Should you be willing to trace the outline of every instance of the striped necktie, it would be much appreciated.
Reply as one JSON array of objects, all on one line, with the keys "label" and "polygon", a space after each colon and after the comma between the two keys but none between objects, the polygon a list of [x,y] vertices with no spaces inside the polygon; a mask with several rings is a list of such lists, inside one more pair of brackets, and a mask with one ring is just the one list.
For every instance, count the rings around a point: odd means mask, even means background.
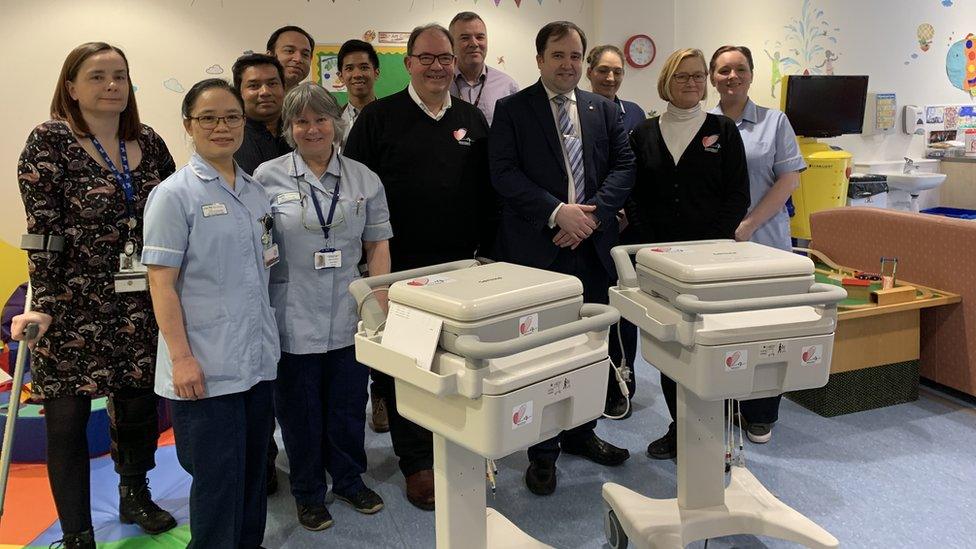
[{"label": "striped necktie", "polygon": [[559,127],[564,149],[568,157],[574,183],[575,197],[575,204],[582,204],[585,200],[585,182],[583,170],[583,154],[581,138],[577,135],[569,113],[569,98],[564,95],[556,95],[553,99],[559,108],[558,115]]}]

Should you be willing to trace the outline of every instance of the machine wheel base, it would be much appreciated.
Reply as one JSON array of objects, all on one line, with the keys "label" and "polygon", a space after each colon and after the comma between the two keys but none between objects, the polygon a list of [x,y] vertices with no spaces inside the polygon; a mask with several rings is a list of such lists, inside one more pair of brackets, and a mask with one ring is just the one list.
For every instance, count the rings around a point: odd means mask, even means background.
[{"label": "machine wheel base", "polygon": [[614,511],[608,508],[605,512],[604,517],[604,523],[606,539],[611,549],[626,549],[628,545],[628,537]]},{"label": "machine wheel base", "polygon": [[603,496],[606,504],[605,525],[608,540],[614,549],[626,547],[629,537],[636,548],[679,548],[697,540],[739,534],[766,536],[792,541],[816,549],[833,549],[839,546],[839,541],[821,527],[781,502],[765,489],[753,475],[743,467],[732,467],[732,479],[725,491],[725,504],[697,509],[680,508],[677,499],[656,499],[648,498],[619,485],[607,482],[603,487]]}]

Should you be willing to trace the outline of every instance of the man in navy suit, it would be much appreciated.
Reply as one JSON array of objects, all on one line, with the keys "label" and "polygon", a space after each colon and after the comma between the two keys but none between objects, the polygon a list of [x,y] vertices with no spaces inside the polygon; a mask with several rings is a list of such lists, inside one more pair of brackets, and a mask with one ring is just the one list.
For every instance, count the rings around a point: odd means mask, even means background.
[{"label": "man in navy suit", "polygon": [[[634,159],[615,104],[601,96],[578,89],[586,43],[585,33],[574,23],[562,21],[547,24],[537,33],[536,44],[540,81],[516,94],[497,101],[489,142],[491,181],[501,198],[502,211],[496,255],[506,261],[573,275],[583,281],[585,302],[608,303],[608,287],[616,277],[609,250],[617,243],[618,230],[617,213],[622,207],[634,183]],[[619,465],[629,457],[629,452],[605,442],[594,434],[595,420],[529,448],[530,465],[525,478],[529,490],[538,495],[552,494],[556,485],[556,460],[561,450],[587,458],[602,465]]]}]

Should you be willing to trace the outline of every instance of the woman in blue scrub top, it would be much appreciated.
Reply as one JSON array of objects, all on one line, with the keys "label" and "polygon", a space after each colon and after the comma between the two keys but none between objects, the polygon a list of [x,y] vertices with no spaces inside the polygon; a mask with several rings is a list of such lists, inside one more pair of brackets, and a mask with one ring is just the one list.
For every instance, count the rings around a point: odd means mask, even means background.
[{"label": "woman in blue scrub top", "polygon": [[234,163],[233,155],[243,141],[243,102],[238,91],[221,79],[208,79],[195,84],[185,95],[182,110],[184,126],[196,149],[188,164],[161,183],[149,196],[145,214],[143,262],[148,266],[152,299],[160,331],[155,389],[159,395],[170,399],[177,453],[181,465],[193,477],[190,495],[191,548],[254,548],[262,545],[266,516],[266,451],[272,428],[272,387],[279,355],[278,335],[268,293],[269,272],[278,254],[271,232],[273,220],[266,192]]},{"label": "woman in blue scrub top", "polygon": [[628,133],[646,119],[645,111],[636,103],[629,101],[621,100],[617,95],[623,81],[625,73],[624,59],[622,51],[614,45],[598,45],[591,49],[586,59],[588,64],[586,75],[590,82],[592,91],[605,97],[616,104],[620,110],[620,121]]},{"label": "woman in blue scrub top", "polygon": [[372,514],[383,508],[383,501],[361,478],[367,467],[364,445],[367,395],[368,369],[355,360],[354,336],[358,319],[356,304],[347,287],[358,277],[358,266],[364,250],[369,273],[376,275],[390,273],[389,239],[393,236],[384,189],[378,176],[358,161],[340,156],[338,146],[345,132],[341,109],[333,96],[317,83],[303,83],[292,89],[283,101],[282,124],[285,139],[296,150],[258,166],[253,176],[268,193],[274,217],[274,239],[281,248],[281,260],[271,271],[270,296],[275,309],[282,350],[275,390],[275,407],[290,465],[290,483],[300,525],[311,531],[324,530],[334,522],[325,504],[327,470],[332,478],[334,495],[361,513]]},{"label": "woman in blue scrub top", "polygon": [[[720,95],[720,104],[710,111],[715,114],[723,114],[734,121],[739,129],[746,152],[750,185],[751,207],[735,231],[736,241],[751,241],[789,251],[791,250],[790,223],[786,202],[799,185],[799,173],[807,167],[799,151],[795,133],[783,112],[758,106],[747,96],[753,79],[754,64],[751,52],[747,47],[726,45],[716,50],[709,64],[710,81]],[[746,424],[748,438],[757,444],[770,441],[772,424],[777,420],[781,396],[741,401],[741,411]]]}]

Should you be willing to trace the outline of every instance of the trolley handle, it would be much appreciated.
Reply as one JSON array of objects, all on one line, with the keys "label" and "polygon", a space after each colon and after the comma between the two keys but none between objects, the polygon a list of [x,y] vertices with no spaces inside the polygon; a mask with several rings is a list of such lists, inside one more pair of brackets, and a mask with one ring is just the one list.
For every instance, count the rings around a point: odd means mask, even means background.
[{"label": "trolley handle", "polygon": [[738,299],[718,301],[702,301],[696,296],[689,294],[682,294],[675,297],[674,307],[686,314],[710,314],[736,312],[742,311],[816,305],[833,306],[847,297],[847,292],[841,287],[829,284],[813,283],[808,294],[785,295],[748,299]]},{"label": "trolley handle", "polygon": [[367,329],[374,330],[385,320],[386,316],[375,299],[370,303],[366,302],[376,291],[389,286],[398,281],[468,268],[479,265],[479,261],[473,260],[462,260],[381,275],[357,279],[349,285],[349,290],[356,302],[358,315]]},{"label": "trolley handle", "polygon": [[618,276],[618,287],[637,288],[638,286],[637,273],[633,262],[629,257],[636,255],[638,251],[644,248],[662,246],[676,246],[693,244],[697,245],[711,243],[734,242],[733,240],[727,240],[718,239],[714,240],[683,241],[674,242],[620,245],[611,249],[611,254]]},{"label": "trolley handle", "polygon": [[620,319],[620,315],[616,309],[608,305],[588,303],[582,306],[580,312],[582,318],[576,321],[532,334],[527,336],[498,342],[482,342],[476,335],[461,335],[454,342],[459,353],[467,358],[478,360],[484,360],[504,357],[573,337],[591,332],[606,330]]}]

